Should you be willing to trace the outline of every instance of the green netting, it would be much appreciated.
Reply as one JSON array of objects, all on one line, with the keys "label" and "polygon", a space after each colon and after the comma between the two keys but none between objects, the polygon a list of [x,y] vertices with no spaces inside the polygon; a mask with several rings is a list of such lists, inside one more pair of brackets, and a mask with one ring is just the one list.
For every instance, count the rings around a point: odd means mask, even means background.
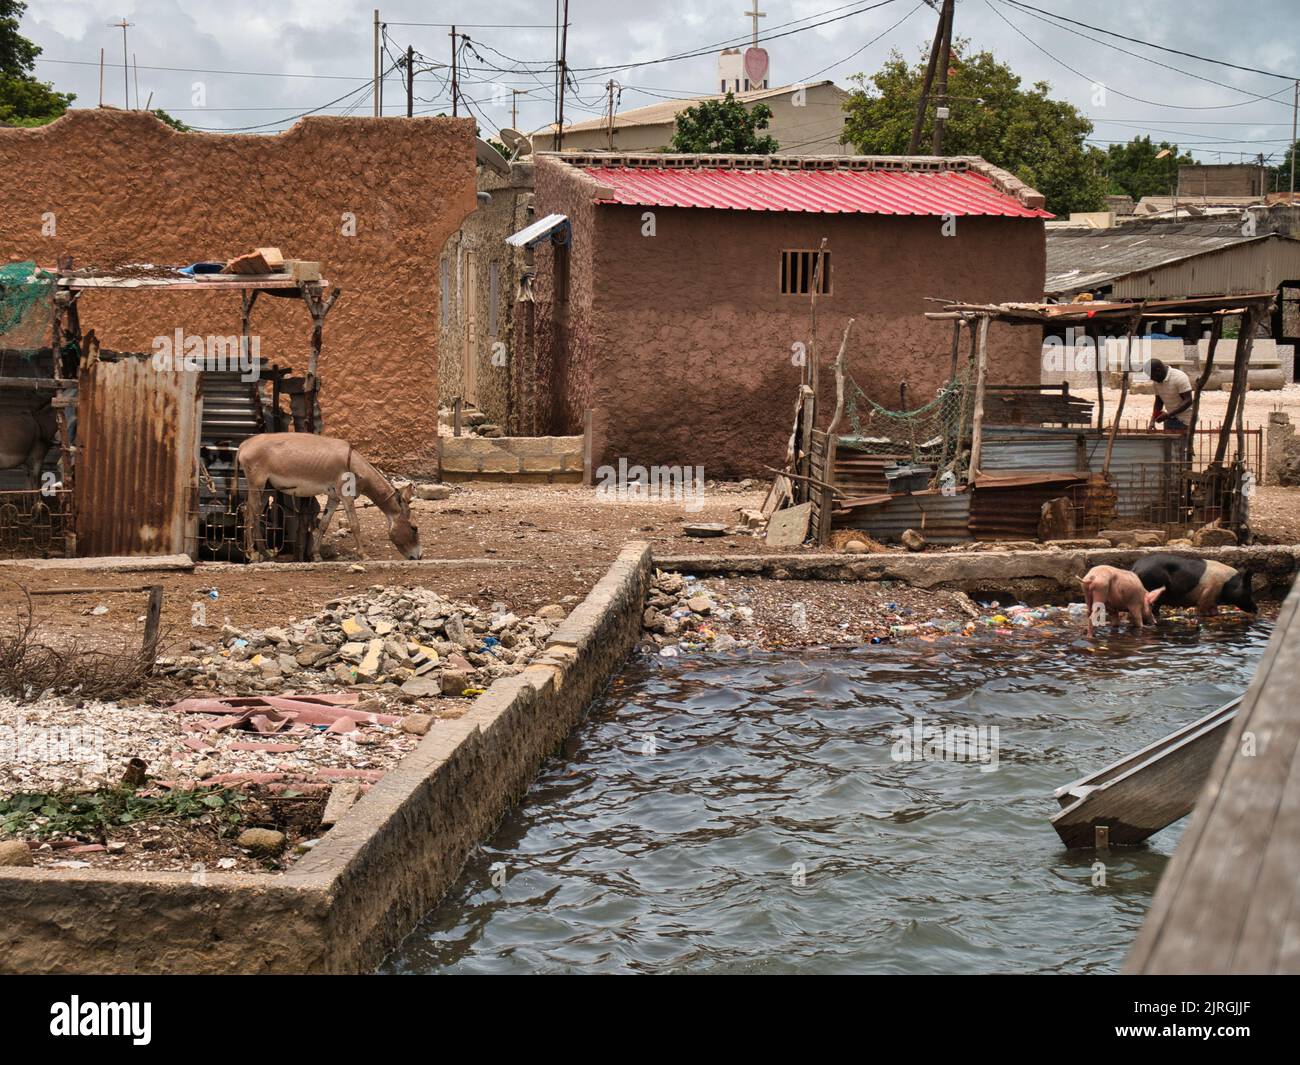
[{"label": "green netting", "polygon": [[847,380],[845,411],[852,432],[838,436],[838,448],[873,454],[894,456],[934,467],[936,479],[946,472],[959,468],[963,451],[969,444],[973,405],[969,365],[941,388],[933,400],[909,412],[891,410],[872,400],[850,376]]},{"label": "green netting", "polygon": [[0,266],[0,350],[13,351],[28,354],[49,346],[54,313],[55,276],[36,267],[35,262],[27,261]]}]

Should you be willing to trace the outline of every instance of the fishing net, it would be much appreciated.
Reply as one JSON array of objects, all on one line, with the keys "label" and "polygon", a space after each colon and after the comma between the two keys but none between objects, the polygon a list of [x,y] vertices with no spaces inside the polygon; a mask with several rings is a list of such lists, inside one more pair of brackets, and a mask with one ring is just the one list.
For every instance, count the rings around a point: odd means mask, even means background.
[{"label": "fishing net", "polygon": [[6,354],[13,352],[29,358],[41,349],[49,347],[54,316],[55,276],[36,267],[35,262],[27,261],[0,266],[0,350]]},{"label": "fishing net", "polygon": [[909,411],[891,410],[872,400],[850,376],[846,380],[845,412],[851,432],[838,436],[838,449],[897,458],[935,467],[936,477],[958,468],[963,448],[969,445],[973,412],[973,390],[970,386],[970,370],[968,366],[943,386],[932,400],[923,406]]}]

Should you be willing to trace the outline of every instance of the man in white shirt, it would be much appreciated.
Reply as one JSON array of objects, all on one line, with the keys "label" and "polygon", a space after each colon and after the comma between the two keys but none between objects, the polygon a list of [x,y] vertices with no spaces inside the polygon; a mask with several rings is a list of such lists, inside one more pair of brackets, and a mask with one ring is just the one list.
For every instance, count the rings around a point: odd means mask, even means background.
[{"label": "man in white shirt", "polygon": [[1195,395],[1189,378],[1182,370],[1168,366],[1159,359],[1151,359],[1148,368],[1148,373],[1155,387],[1155,399],[1149,430],[1153,430],[1162,422],[1165,429],[1184,430],[1189,426],[1177,416],[1191,407]]}]

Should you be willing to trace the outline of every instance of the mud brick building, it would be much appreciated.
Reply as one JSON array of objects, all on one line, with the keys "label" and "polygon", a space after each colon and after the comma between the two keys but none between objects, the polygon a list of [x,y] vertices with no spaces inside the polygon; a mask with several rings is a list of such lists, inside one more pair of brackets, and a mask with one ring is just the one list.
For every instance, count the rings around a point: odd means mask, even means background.
[{"label": "mud brick building", "polygon": [[[0,128],[0,164],[7,177],[0,195],[0,247],[8,258],[51,267],[64,255],[80,266],[109,268],[131,263],[170,265],[235,256],[257,246],[278,246],[288,257],[318,260],[342,295],[330,313],[320,365],[324,430],[349,440],[387,470],[411,474],[436,474],[439,312],[437,253],[476,206],[474,124],[471,119],[308,117],[276,136],[176,132],[145,111],[75,110],[37,129]],[[113,350],[151,351],[152,338],[176,332],[229,335],[239,328],[238,302],[225,295],[150,298],[121,290],[87,295],[81,306],[82,322]],[[264,298],[258,305],[262,359],[292,365],[306,361],[301,308],[295,301]]]},{"label": "mud brick building", "polygon": [[[931,399],[949,372],[951,326],[924,319],[933,297],[996,302],[1041,300],[1046,269],[1043,196],[978,158],[682,156],[557,153],[537,157],[534,217],[564,216],[554,239],[536,244],[536,377],[544,424],[555,434],[581,433],[586,411],[592,411],[593,464],[704,465],[708,477],[760,475],[783,456],[801,377],[795,345],[812,346],[810,303],[812,268],[823,237],[827,243],[818,304],[819,364],[830,366],[848,317],[857,319],[846,357],[849,372],[873,400],[897,408],[903,383],[912,407]],[[990,382],[1038,383],[1041,338],[1032,332],[996,326],[990,334]],[[832,374],[822,370],[823,411],[834,408]]]}]

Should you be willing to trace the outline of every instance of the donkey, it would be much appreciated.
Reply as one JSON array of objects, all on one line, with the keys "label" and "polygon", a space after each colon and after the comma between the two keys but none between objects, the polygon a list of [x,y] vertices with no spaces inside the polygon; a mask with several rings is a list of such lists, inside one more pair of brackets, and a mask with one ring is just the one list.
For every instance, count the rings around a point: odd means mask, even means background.
[{"label": "donkey", "polygon": [[46,454],[57,439],[58,429],[56,415],[48,397],[43,403],[32,411],[0,414],[0,469],[11,469],[25,465],[29,491],[40,488],[40,473]]},{"label": "donkey", "polygon": [[373,465],[344,440],[307,433],[265,433],[246,438],[237,449],[236,460],[247,481],[244,545],[246,554],[251,560],[267,485],[298,498],[327,495],[327,505],[312,539],[311,557],[319,561],[321,544],[339,501],[345,505],[358,555],[364,557],[354,502],[358,493],[367,496],[387,518],[390,540],[407,559],[420,559],[422,554],[417,527],[410,520],[411,485],[407,485],[399,492]]}]

